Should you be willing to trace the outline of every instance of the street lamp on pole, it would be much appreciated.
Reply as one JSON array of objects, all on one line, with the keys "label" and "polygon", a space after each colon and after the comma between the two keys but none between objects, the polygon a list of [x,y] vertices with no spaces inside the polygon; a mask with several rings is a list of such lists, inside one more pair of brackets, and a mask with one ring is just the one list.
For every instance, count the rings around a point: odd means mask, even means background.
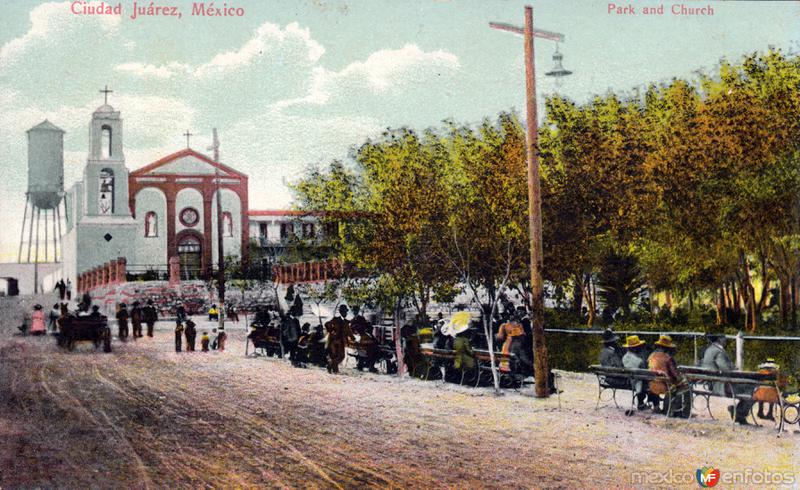
[{"label": "street lamp on pole", "polygon": [[[526,152],[528,172],[529,224],[531,273],[531,294],[530,298],[531,322],[533,337],[535,385],[535,397],[545,398],[549,396],[547,351],[544,332],[543,256],[540,176],[537,148],[538,131],[535,84],[534,55],[534,36],[557,42],[564,41],[564,36],[560,33],[533,29],[533,14],[531,6],[525,6],[525,26],[522,28],[508,24],[491,22],[489,27],[523,35],[524,39],[526,74],[527,138]],[[557,53],[556,68],[547,74],[553,76],[563,76],[571,74],[561,66],[562,55]]]}]

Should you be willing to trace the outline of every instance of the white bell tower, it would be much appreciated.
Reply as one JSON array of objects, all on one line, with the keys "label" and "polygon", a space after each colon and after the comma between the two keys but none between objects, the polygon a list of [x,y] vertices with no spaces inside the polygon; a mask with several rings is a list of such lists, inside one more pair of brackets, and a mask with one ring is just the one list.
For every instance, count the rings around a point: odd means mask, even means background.
[{"label": "white bell tower", "polygon": [[114,92],[106,88],[100,91],[105,97],[104,104],[94,111],[90,125],[89,154],[84,174],[85,190],[85,207],[87,216],[131,216],[128,198],[128,170],[125,165],[122,141],[122,120],[119,112],[107,103],[108,94]]}]

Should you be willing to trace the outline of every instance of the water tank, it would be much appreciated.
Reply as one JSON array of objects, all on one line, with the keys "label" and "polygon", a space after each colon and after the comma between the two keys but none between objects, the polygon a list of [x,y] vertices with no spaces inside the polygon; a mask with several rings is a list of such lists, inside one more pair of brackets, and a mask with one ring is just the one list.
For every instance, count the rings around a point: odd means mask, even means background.
[{"label": "water tank", "polygon": [[46,120],[27,131],[28,139],[28,190],[31,201],[35,207],[43,209],[53,209],[58,205],[63,194],[63,139],[64,131]]}]

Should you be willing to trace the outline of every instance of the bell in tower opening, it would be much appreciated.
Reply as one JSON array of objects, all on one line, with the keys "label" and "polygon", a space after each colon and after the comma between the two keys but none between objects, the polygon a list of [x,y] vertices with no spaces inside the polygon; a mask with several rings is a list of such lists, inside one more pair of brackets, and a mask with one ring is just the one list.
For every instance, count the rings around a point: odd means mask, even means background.
[{"label": "bell in tower opening", "polygon": [[99,180],[99,193],[98,208],[99,214],[112,214],[114,211],[114,175],[112,170],[108,168],[105,168],[100,171]]}]

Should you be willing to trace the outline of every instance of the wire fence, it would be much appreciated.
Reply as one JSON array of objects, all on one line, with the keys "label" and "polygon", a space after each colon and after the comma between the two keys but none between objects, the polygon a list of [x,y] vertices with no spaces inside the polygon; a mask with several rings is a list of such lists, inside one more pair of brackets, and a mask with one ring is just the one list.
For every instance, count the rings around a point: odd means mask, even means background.
[{"label": "wire fence", "polygon": [[[763,336],[745,335],[741,331],[735,335],[725,335],[726,338],[734,340],[736,348],[736,367],[740,370],[744,369],[745,347],[745,341],[790,342],[800,342],[800,337],[786,336]],[[705,338],[707,332],[665,331],[613,331],[617,334],[622,335],[655,336],[664,335],[668,335],[672,337],[688,337],[692,338],[695,364],[699,364],[699,353],[698,338]],[[567,329],[563,329],[547,328],[544,332],[549,333],[596,335],[603,335],[603,330]],[[799,350],[800,344],[796,344]]]}]

